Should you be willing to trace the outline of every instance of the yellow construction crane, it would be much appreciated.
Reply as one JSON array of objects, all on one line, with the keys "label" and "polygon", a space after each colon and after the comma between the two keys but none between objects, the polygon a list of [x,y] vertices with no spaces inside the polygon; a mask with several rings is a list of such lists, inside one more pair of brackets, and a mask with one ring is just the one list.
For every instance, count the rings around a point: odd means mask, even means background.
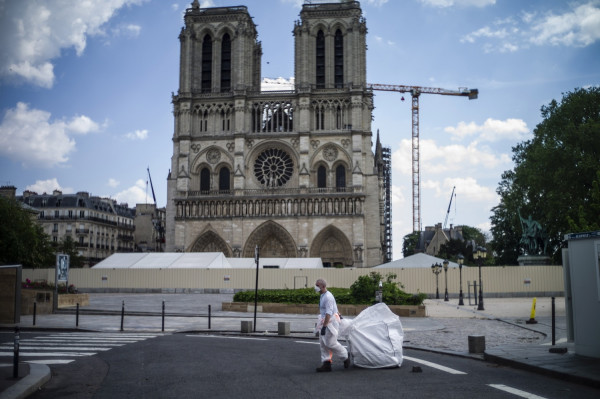
[{"label": "yellow construction crane", "polygon": [[459,90],[450,90],[438,88],[415,86],[380,84],[372,84],[368,83],[367,86],[373,90],[382,91],[390,91],[402,93],[410,93],[412,98],[412,170],[413,214],[413,232],[422,231],[421,220],[420,176],[419,147],[419,98],[420,94],[433,94],[457,96],[464,96],[470,98],[468,100],[477,99],[478,95],[478,89],[459,88]]}]

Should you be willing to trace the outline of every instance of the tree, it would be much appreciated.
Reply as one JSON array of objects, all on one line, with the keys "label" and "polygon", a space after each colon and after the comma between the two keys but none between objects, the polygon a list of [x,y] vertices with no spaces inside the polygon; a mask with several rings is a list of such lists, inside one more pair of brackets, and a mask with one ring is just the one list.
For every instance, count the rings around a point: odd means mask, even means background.
[{"label": "tree", "polygon": [[42,228],[32,219],[32,215],[18,204],[16,200],[0,197],[0,264],[20,264],[25,268],[42,268],[54,265],[55,259],[55,253],[48,236],[44,233]]},{"label": "tree", "polygon": [[69,255],[69,268],[82,268],[84,264],[84,259],[79,253],[76,242],[72,238],[71,236],[67,235],[61,241],[56,247],[56,252],[64,254]]},{"label": "tree", "polygon": [[419,243],[420,232],[414,232],[404,236],[403,241],[403,257],[407,257],[413,255],[414,255]]},{"label": "tree", "polygon": [[570,229],[573,232],[593,231],[600,230],[600,170],[597,173],[597,178],[592,185],[591,200],[586,206],[580,205],[578,211],[578,217],[576,221],[570,217],[568,218]]},{"label": "tree", "polygon": [[500,196],[500,204],[492,209],[493,214],[491,218],[493,239],[492,246],[501,261],[506,264],[517,264],[517,258],[521,252],[519,242],[522,231],[518,211],[526,218],[530,216],[544,227],[548,237],[548,254],[556,263],[560,263],[564,234],[572,232],[574,228],[589,225],[592,218],[597,219],[598,213],[591,212],[590,205],[594,205],[594,182],[600,169],[600,88],[593,87],[588,89],[576,89],[563,95],[561,101],[552,100],[548,105],[541,108],[542,121],[534,129],[533,138],[518,144],[513,148],[514,169],[503,173],[497,192]]}]

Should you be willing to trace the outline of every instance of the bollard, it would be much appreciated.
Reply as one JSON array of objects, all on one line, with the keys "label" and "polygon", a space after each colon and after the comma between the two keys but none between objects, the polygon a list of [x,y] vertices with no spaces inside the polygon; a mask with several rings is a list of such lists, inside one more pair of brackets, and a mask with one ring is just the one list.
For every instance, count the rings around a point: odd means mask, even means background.
[{"label": "bollard", "polygon": [[290,335],[290,322],[278,322],[278,335]]},{"label": "bollard", "polygon": [[210,331],[211,327],[211,305],[208,305],[208,328]]},{"label": "bollard", "polygon": [[37,307],[37,302],[34,302],[33,307],[33,324],[35,327],[36,323],[36,319]]},{"label": "bollard", "polygon": [[251,321],[241,321],[241,332],[244,333],[251,333],[253,330],[253,322]]},{"label": "bollard", "polygon": [[121,331],[125,330],[124,329],[124,313],[125,309],[124,305],[124,301],[122,301],[121,321],[120,330]]},{"label": "bollard", "polygon": [[76,305],[76,327],[78,327],[79,323],[79,311],[80,305],[78,302]]},{"label": "bollard", "polygon": [[532,303],[532,307],[530,317],[530,318],[527,322],[526,320],[526,324],[537,324],[537,321],[535,320],[536,306],[536,299],[534,296]]},{"label": "bollard", "polygon": [[19,349],[20,331],[18,326],[16,327],[15,328],[14,347],[13,366],[13,378],[18,378],[19,372]]},{"label": "bollard", "polygon": [[483,353],[485,350],[485,336],[468,336],[468,343],[469,353]]},{"label": "bollard", "polygon": [[160,331],[164,332],[165,320],[165,302],[163,299],[162,304],[162,330]]},{"label": "bollard", "polygon": [[552,346],[555,346],[556,341],[555,340],[555,297],[552,297],[551,299],[552,303],[551,301],[552,322]]}]

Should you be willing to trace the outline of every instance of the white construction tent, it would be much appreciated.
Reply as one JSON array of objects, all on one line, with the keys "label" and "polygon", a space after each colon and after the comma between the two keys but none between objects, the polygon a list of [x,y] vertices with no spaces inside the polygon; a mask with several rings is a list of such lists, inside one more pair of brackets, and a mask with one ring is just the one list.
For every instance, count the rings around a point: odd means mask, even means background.
[{"label": "white construction tent", "polygon": [[[210,269],[214,268],[229,269],[233,268],[240,269],[255,268],[256,264],[254,258],[227,258],[220,252],[175,252],[171,253],[115,253],[92,267],[98,269],[170,269],[197,268]],[[322,262],[320,258],[259,258],[259,268],[292,269],[312,269],[323,268]]]},{"label": "white construction tent", "polygon": [[[431,268],[432,265],[438,263],[442,266],[444,259],[435,257],[424,253],[418,253],[407,257],[377,266],[374,268]],[[458,268],[459,265],[455,262],[449,262],[449,268]],[[464,264],[463,267],[467,267]]]}]

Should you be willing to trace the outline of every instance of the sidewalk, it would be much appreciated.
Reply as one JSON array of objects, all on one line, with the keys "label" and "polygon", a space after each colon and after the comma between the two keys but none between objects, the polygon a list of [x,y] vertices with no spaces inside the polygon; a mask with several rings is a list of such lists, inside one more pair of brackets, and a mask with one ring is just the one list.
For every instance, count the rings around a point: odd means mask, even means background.
[{"label": "sidewalk", "polygon": [[[477,311],[475,305],[457,306],[458,300],[426,300],[428,318],[401,318],[405,334],[405,348],[433,351],[483,360],[525,369],[600,388],[600,360],[575,355],[573,344],[566,341],[564,297],[555,300],[556,322],[555,330],[556,348],[565,348],[567,353],[551,353],[551,298],[537,298],[535,324],[526,324],[531,312],[532,298],[491,298],[484,301],[485,311]],[[80,309],[78,327],[74,309],[65,309],[54,315],[37,315],[35,327],[32,316],[22,316],[19,326],[22,331],[41,330],[107,331],[119,332],[123,320],[123,331],[162,332],[162,303],[165,303],[165,333],[213,331],[224,333],[240,333],[242,320],[253,320],[254,313],[222,312],[220,303],[232,300],[232,294],[90,294],[90,305]],[[49,366],[32,364],[24,368],[19,380],[13,380],[13,364],[0,364],[0,399],[25,397],[47,381],[50,375]],[[314,338],[313,330],[316,317],[308,315],[282,314],[265,314],[258,312],[255,334],[277,336],[278,322],[290,322],[291,337]],[[469,335],[485,335],[486,351],[482,354],[471,354],[468,350]],[[0,325],[0,330],[13,331],[16,325]],[[125,305],[125,317],[121,319],[121,311]]]}]

